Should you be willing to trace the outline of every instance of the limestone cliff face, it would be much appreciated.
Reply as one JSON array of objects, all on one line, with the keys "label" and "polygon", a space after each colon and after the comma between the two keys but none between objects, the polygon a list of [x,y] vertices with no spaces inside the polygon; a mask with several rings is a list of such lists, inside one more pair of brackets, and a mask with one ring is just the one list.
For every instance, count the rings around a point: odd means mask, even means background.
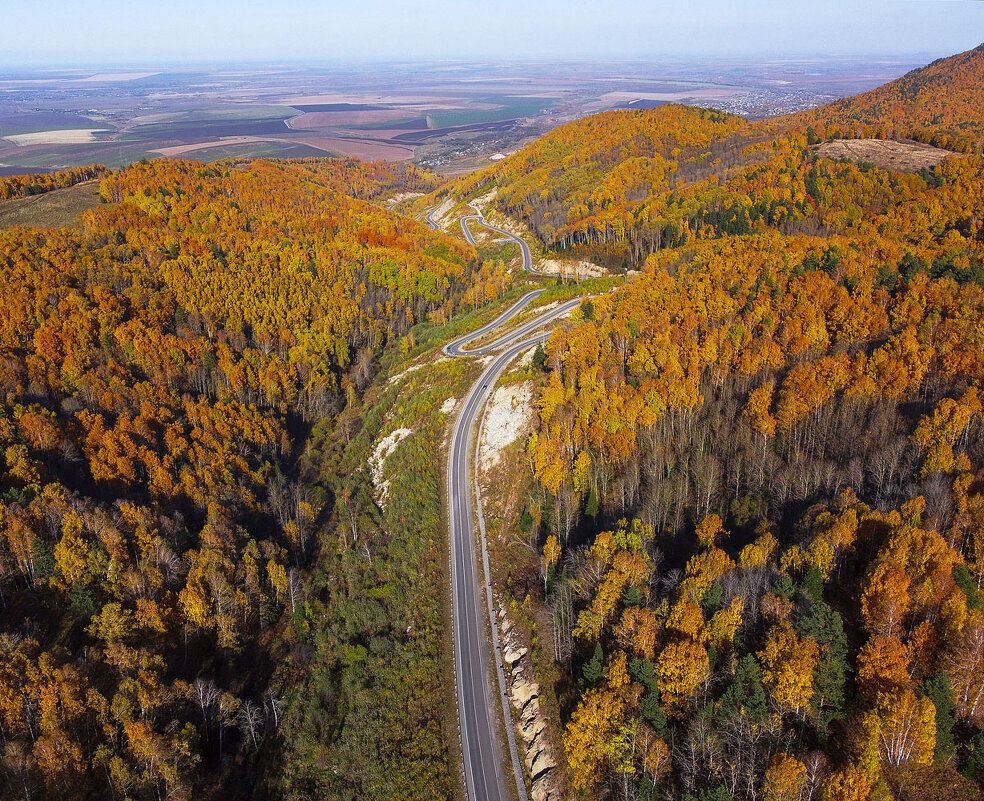
[{"label": "limestone cliff face", "polygon": [[540,707],[539,700],[541,688],[534,678],[529,656],[528,644],[524,643],[521,635],[506,615],[505,609],[500,606],[499,616],[503,653],[510,700],[513,711],[513,723],[522,746],[524,766],[529,783],[531,801],[559,801],[563,796],[555,771],[558,764],[558,750],[552,739],[548,722]]}]

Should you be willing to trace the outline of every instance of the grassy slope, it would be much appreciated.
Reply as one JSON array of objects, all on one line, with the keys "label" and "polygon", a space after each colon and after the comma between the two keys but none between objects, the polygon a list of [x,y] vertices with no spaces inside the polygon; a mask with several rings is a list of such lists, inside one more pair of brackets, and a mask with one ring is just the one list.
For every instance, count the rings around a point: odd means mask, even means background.
[{"label": "grassy slope", "polygon": [[0,229],[6,229],[19,225],[51,228],[74,227],[83,211],[99,206],[100,201],[98,192],[99,182],[94,180],[81,183],[71,187],[37,195],[0,202]]}]

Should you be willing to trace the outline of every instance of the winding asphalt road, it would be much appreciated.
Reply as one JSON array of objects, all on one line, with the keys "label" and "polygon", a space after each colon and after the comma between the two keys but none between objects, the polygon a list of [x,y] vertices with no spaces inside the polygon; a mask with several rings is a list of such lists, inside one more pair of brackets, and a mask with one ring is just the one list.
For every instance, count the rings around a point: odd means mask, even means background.
[{"label": "winding asphalt road", "polygon": [[[494,700],[489,682],[486,624],[492,625],[501,705],[508,735],[513,734],[498,650],[498,634],[493,606],[487,615],[481,596],[489,593],[484,579],[479,583],[475,547],[472,484],[471,436],[497,378],[509,362],[520,352],[548,338],[550,333],[544,332],[506,348],[485,371],[466,398],[455,425],[450,448],[448,475],[448,504],[450,523],[453,628],[458,721],[463,761],[466,794],[469,801],[511,801],[514,797],[504,774],[502,744],[498,722],[492,714]],[[525,784],[517,756],[513,756],[515,786],[520,798],[526,799]],[[510,751],[515,750],[514,742],[510,742]],[[483,562],[488,560],[483,547]]]},{"label": "winding asphalt road", "polygon": [[474,246],[478,246],[469,228],[469,222],[474,222],[488,229],[498,233],[515,242],[520,246],[523,262],[523,269],[528,272],[537,275],[543,274],[533,268],[531,251],[527,243],[521,238],[505,230],[486,223],[482,215],[472,215],[461,218],[460,223],[462,231],[467,241]]},{"label": "winding asphalt road", "polygon": [[[491,323],[444,346],[447,356],[478,356],[504,347],[469,391],[455,424],[451,440],[448,471],[448,502],[451,551],[452,603],[456,694],[466,796],[469,801],[527,801],[526,789],[513,731],[502,664],[497,621],[492,601],[488,561],[476,466],[472,459],[472,436],[492,389],[503,370],[519,353],[548,339],[552,331],[533,332],[579,305],[581,298],[574,299],[539,315],[483,347],[467,350],[463,346],[514,319],[527,305],[542,294],[543,290],[531,290]],[[492,711],[495,703],[489,680],[489,652],[486,635],[486,624],[491,631],[499,696],[514,781],[509,783],[504,766],[500,725]],[[468,241],[475,244],[467,223],[473,220],[520,243],[524,269],[533,273],[531,255],[525,242],[506,231],[487,225],[481,217],[466,217],[460,223]],[[473,503],[478,504],[484,577],[479,576],[476,555]],[[437,228],[429,213],[424,221]]]},{"label": "winding asphalt road", "polygon": [[[532,254],[528,245],[523,239],[510,232],[487,223],[481,214],[464,216],[460,220],[461,229],[466,239],[473,247],[477,247],[477,243],[470,230],[469,223],[474,222],[483,227],[500,234],[518,244],[522,254],[522,270],[537,275],[544,275],[539,271],[533,268]],[[422,212],[414,219],[421,220],[433,230],[438,230],[439,226],[432,216],[440,207],[436,207],[424,213]]]},{"label": "winding asphalt road", "polygon": [[548,322],[569,312],[581,303],[582,298],[575,298],[533,318],[526,323],[510,331],[488,344],[472,349],[463,348],[466,343],[481,337],[509,321],[517,315],[533,300],[542,294],[544,290],[534,290],[524,295],[511,307],[492,322],[474,332],[468,334],[445,345],[443,350],[446,355],[458,357],[465,356],[480,356],[496,350],[540,328]]},{"label": "winding asphalt road", "polygon": [[[429,210],[423,218],[423,219],[427,226],[436,231],[440,228],[437,223],[433,220],[432,215],[437,211],[439,207],[435,207],[434,209]],[[421,219],[419,214],[417,219]]]}]

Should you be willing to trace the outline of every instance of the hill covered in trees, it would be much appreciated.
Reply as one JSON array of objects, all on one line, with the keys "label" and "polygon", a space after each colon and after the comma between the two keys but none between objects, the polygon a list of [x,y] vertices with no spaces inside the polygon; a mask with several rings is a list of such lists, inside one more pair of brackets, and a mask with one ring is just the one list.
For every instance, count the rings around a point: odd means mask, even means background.
[{"label": "hill covered in trees", "polygon": [[[486,171],[444,185],[417,167],[345,160],[152,162],[100,177],[102,203],[73,230],[0,231],[0,720],[5,798],[449,798],[456,793],[455,735],[445,716],[453,689],[446,661],[446,543],[440,509],[446,397],[467,385],[467,367],[456,361],[418,362],[509,290],[510,273],[463,243],[372,203],[407,191],[491,199],[498,211],[524,223],[545,252],[588,257],[634,275],[616,291],[587,301],[532,361],[538,413],[527,447],[529,502],[500,526],[516,541],[503,588],[529,641],[567,763],[556,768],[573,797],[635,799],[977,799],[984,776],[984,449],[980,443],[984,359],[984,172],[979,49],[915,72],[874,92],[800,115],[753,124],[720,112],[676,106],[605,113],[561,127]],[[844,136],[913,137],[965,153],[914,173],[822,158],[819,143]],[[8,186],[9,195],[51,190],[83,174]],[[376,447],[401,436],[407,442],[382,469]]]},{"label": "hill covered in trees", "polygon": [[788,122],[815,124],[821,135],[890,138],[910,138],[960,152],[980,152],[984,139],[984,124],[981,119],[982,91],[984,84],[984,44],[964,53],[935,61],[879,88],[855,97],[846,98],[815,110],[805,112],[783,120],[783,124]]},{"label": "hill covered in trees", "polygon": [[[449,184],[440,191],[464,198],[496,190],[496,208],[524,222],[544,248],[568,255],[584,256],[616,268],[636,267],[655,250],[685,245],[697,238],[801,226],[813,234],[821,230],[812,222],[825,223],[822,213],[835,198],[823,173],[818,175],[814,147],[826,138],[877,137],[912,138],[964,153],[982,151],[981,92],[984,52],[979,48],[915,71],[879,89],[810,111],[751,124],[730,114],[669,104],[655,109],[605,112],[561,126],[493,167]],[[893,186],[886,186],[882,202],[891,202]],[[908,180],[903,176],[881,176],[882,181]]]},{"label": "hill covered in trees", "polygon": [[94,164],[60,171],[50,174],[34,174],[11,176],[0,179],[0,201],[15,198],[19,198],[42,194],[61,188],[66,188],[81,182],[103,177],[109,172],[104,165],[98,165]]},{"label": "hill covered in trees", "polygon": [[[756,124],[702,110],[674,106],[604,114],[564,126],[497,165],[443,189],[465,199],[493,192],[492,206],[525,222],[543,249],[642,270],[618,291],[583,303],[570,326],[554,334],[539,357],[537,419],[526,449],[534,476],[530,502],[512,525],[543,555],[508,570],[505,593],[521,611],[560,716],[571,797],[639,799],[888,799],[981,797],[984,677],[981,659],[984,510],[981,383],[984,322],[984,171],[979,94],[984,49],[932,64],[874,92],[802,114]],[[934,168],[908,173],[822,158],[815,147],[826,137],[905,136],[963,151]]]},{"label": "hill covered in trees", "polygon": [[[237,798],[259,794],[293,763],[271,759],[297,683],[289,656],[334,619],[304,590],[323,526],[333,513],[332,492],[302,472],[311,425],[354,405],[375,376],[380,356],[421,319],[450,317],[495,294],[499,285],[464,245],[355,197],[432,186],[433,178],[411,167],[338,161],[199,163],[159,160],[105,177],[100,190],[107,203],[85,214],[79,230],[14,229],[0,234],[0,587],[3,609],[0,639],[0,724],[3,734],[4,797],[55,798]],[[441,720],[440,697],[430,689],[403,718],[411,733],[400,747],[426,755],[446,777],[447,758],[422,738]],[[377,579],[401,587],[391,608],[424,602],[382,569]],[[436,643],[399,632],[408,661]],[[431,599],[440,626],[440,597]],[[404,693],[420,686],[403,679]]]}]

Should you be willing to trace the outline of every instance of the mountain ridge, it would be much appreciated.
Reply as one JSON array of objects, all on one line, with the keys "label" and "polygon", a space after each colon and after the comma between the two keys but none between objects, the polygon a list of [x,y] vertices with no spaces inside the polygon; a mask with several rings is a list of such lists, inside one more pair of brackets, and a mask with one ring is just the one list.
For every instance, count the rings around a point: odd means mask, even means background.
[{"label": "mountain ridge", "polygon": [[980,151],[984,131],[984,44],[965,52],[938,59],[868,92],[835,101],[819,108],[778,118],[796,125],[819,124],[825,128],[827,136],[851,133],[860,137],[879,136],[883,138],[906,137],[951,150],[966,152]]}]

